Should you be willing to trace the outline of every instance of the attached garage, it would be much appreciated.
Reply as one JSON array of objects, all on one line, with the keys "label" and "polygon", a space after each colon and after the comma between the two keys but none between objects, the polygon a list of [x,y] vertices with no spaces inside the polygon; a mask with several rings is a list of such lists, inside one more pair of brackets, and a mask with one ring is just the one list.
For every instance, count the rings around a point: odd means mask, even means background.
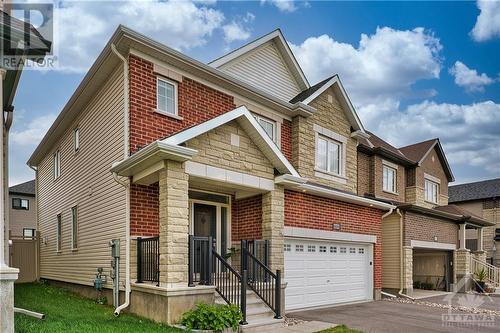
[{"label": "attached garage", "polygon": [[285,293],[285,307],[286,311],[354,302],[372,300],[373,296],[373,245],[369,243],[331,240],[321,240],[310,238],[285,238],[284,249],[285,273],[285,281],[287,285]]}]

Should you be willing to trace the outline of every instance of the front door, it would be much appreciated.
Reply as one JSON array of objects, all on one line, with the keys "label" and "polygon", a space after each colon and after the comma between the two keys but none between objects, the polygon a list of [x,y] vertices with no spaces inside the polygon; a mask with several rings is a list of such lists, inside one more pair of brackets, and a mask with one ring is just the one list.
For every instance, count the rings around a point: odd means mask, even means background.
[{"label": "front door", "polygon": [[[230,241],[229,199],[227,203],[213,202],[196,199],[191,199],[190,211],[191,219],[191,234],[200,237],[212,237],[216,251],[222,256],[224,257],[227,252],[230,245],[229,239]],[[214,194],[212,197],[216,197]]]}]

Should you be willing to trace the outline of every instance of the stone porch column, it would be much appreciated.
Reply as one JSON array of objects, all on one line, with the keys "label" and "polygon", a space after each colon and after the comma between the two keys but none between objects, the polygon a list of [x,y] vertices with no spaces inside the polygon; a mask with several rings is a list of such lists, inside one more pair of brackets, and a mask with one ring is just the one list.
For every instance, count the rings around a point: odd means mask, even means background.
[{"label": "stone porch column", "polygon": [[470,257],[471,255],[469,249],[459,249],[454,251],[454,266],[456,286],[456,292],[465,292],[471,289]]},{"label": "stone porch column", "polygon": [[483,228],[478,228],[477,231],[477,251],[478,251],[482,252],[484,247],[483,244]]},{"label": "stone porch column", "polygon": [[262,195],[262,232],[263,238],[269,240],[269,266],[274,271],[280,269],[283,273],[284,263],[284,255],[283,250],[284,240],[283,236],[284,220],[284,191],[283,187],[276,184],[274,190]]},{"label": "stone porch column", "polygon": [[403,292],[411,296],[413,293],[413,248],[410,246],[403,246],[403,269],[402,273],[403,279]]},{"label": "stone porch column", "polygon": [[165,168],[159,171],[159,207],[160,237],[160,286],[171,287],[175,284],[187,284],[188,278],[188,240],[189,228],[188,175],[185,171],[182,163],[174,161],[165,161]]},{"label": "stone porch column", "polygon": [[466,249],[466,224],[464,223],[459,225],[459,233],[460,249]]}]

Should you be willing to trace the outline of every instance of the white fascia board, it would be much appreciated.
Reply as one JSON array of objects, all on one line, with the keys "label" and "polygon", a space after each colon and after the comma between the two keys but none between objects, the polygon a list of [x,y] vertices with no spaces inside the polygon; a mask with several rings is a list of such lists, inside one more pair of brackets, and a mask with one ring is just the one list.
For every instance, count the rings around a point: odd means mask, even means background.
[{"label": "white fascia board", "polygon": [[132,169],[136,166],[144,162],[151,157],[165,155],[158,159],[164,159],[168,158],[180,161],[185,161],[190,159],[199,152],[198,151],[190,148],[170,144],[159,141],[155,141],[133,155],[122,161],[113,164],[111,171],[120,175],[125,172]]},{"label": "white fascia board", "polygon": [[275,158],[270,158],[270,160],[278,160],[281,165],[281,172],[285,173],[285,171],[296,177],[300,177],[298,173],[295,169],[268,135],[264,131],[260,125],[245,106],[241,106],[233,110],[225,113],[212,119],[181,132],[165,139],[161,142],[172,145],[178,145],[227,123],[233,120],[240,118],[244,119],[251,125],[250,128],[255,131],[258,135],[266,144],[271,151]]},{"label": "white fascia board", "polygon": [[337,84],[344,100],[347,106],[352,117],[353,127],[358,131],[364,133],[366,132],[352,104],[337,74],[327,82],[319,89],[314,93],[303,101],[301,102],[307,105],[319,96],[325,91],[329,88],[335,84]]},{"label": "white fascia board", "polygon": [[306,183],[304,178],[297,178],[280,176],[275,178],[275,183],[283,185],[287,188],[319,196],[333,199],[344,202],[385,210],[392,210],[396,208],[396,206],[375,200],[366,198],[332,189],[330,189]]}]

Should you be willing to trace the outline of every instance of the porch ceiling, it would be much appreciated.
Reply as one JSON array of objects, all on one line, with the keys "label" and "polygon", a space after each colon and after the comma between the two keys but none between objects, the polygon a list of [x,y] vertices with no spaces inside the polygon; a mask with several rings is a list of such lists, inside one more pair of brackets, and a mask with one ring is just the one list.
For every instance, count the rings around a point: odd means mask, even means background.
[{"label": "porch ceiling", "polygon": [[230,195],[234,195],[236,199],[240,199],[250,197],[261,194],[265,193],[267,191],[261,189],[253,188],[241,185],[230,184],[226,183],[221,183],[220,181],[212,180],[207,179],[194,176],[189,176],[189,189],[201,190]]}]

